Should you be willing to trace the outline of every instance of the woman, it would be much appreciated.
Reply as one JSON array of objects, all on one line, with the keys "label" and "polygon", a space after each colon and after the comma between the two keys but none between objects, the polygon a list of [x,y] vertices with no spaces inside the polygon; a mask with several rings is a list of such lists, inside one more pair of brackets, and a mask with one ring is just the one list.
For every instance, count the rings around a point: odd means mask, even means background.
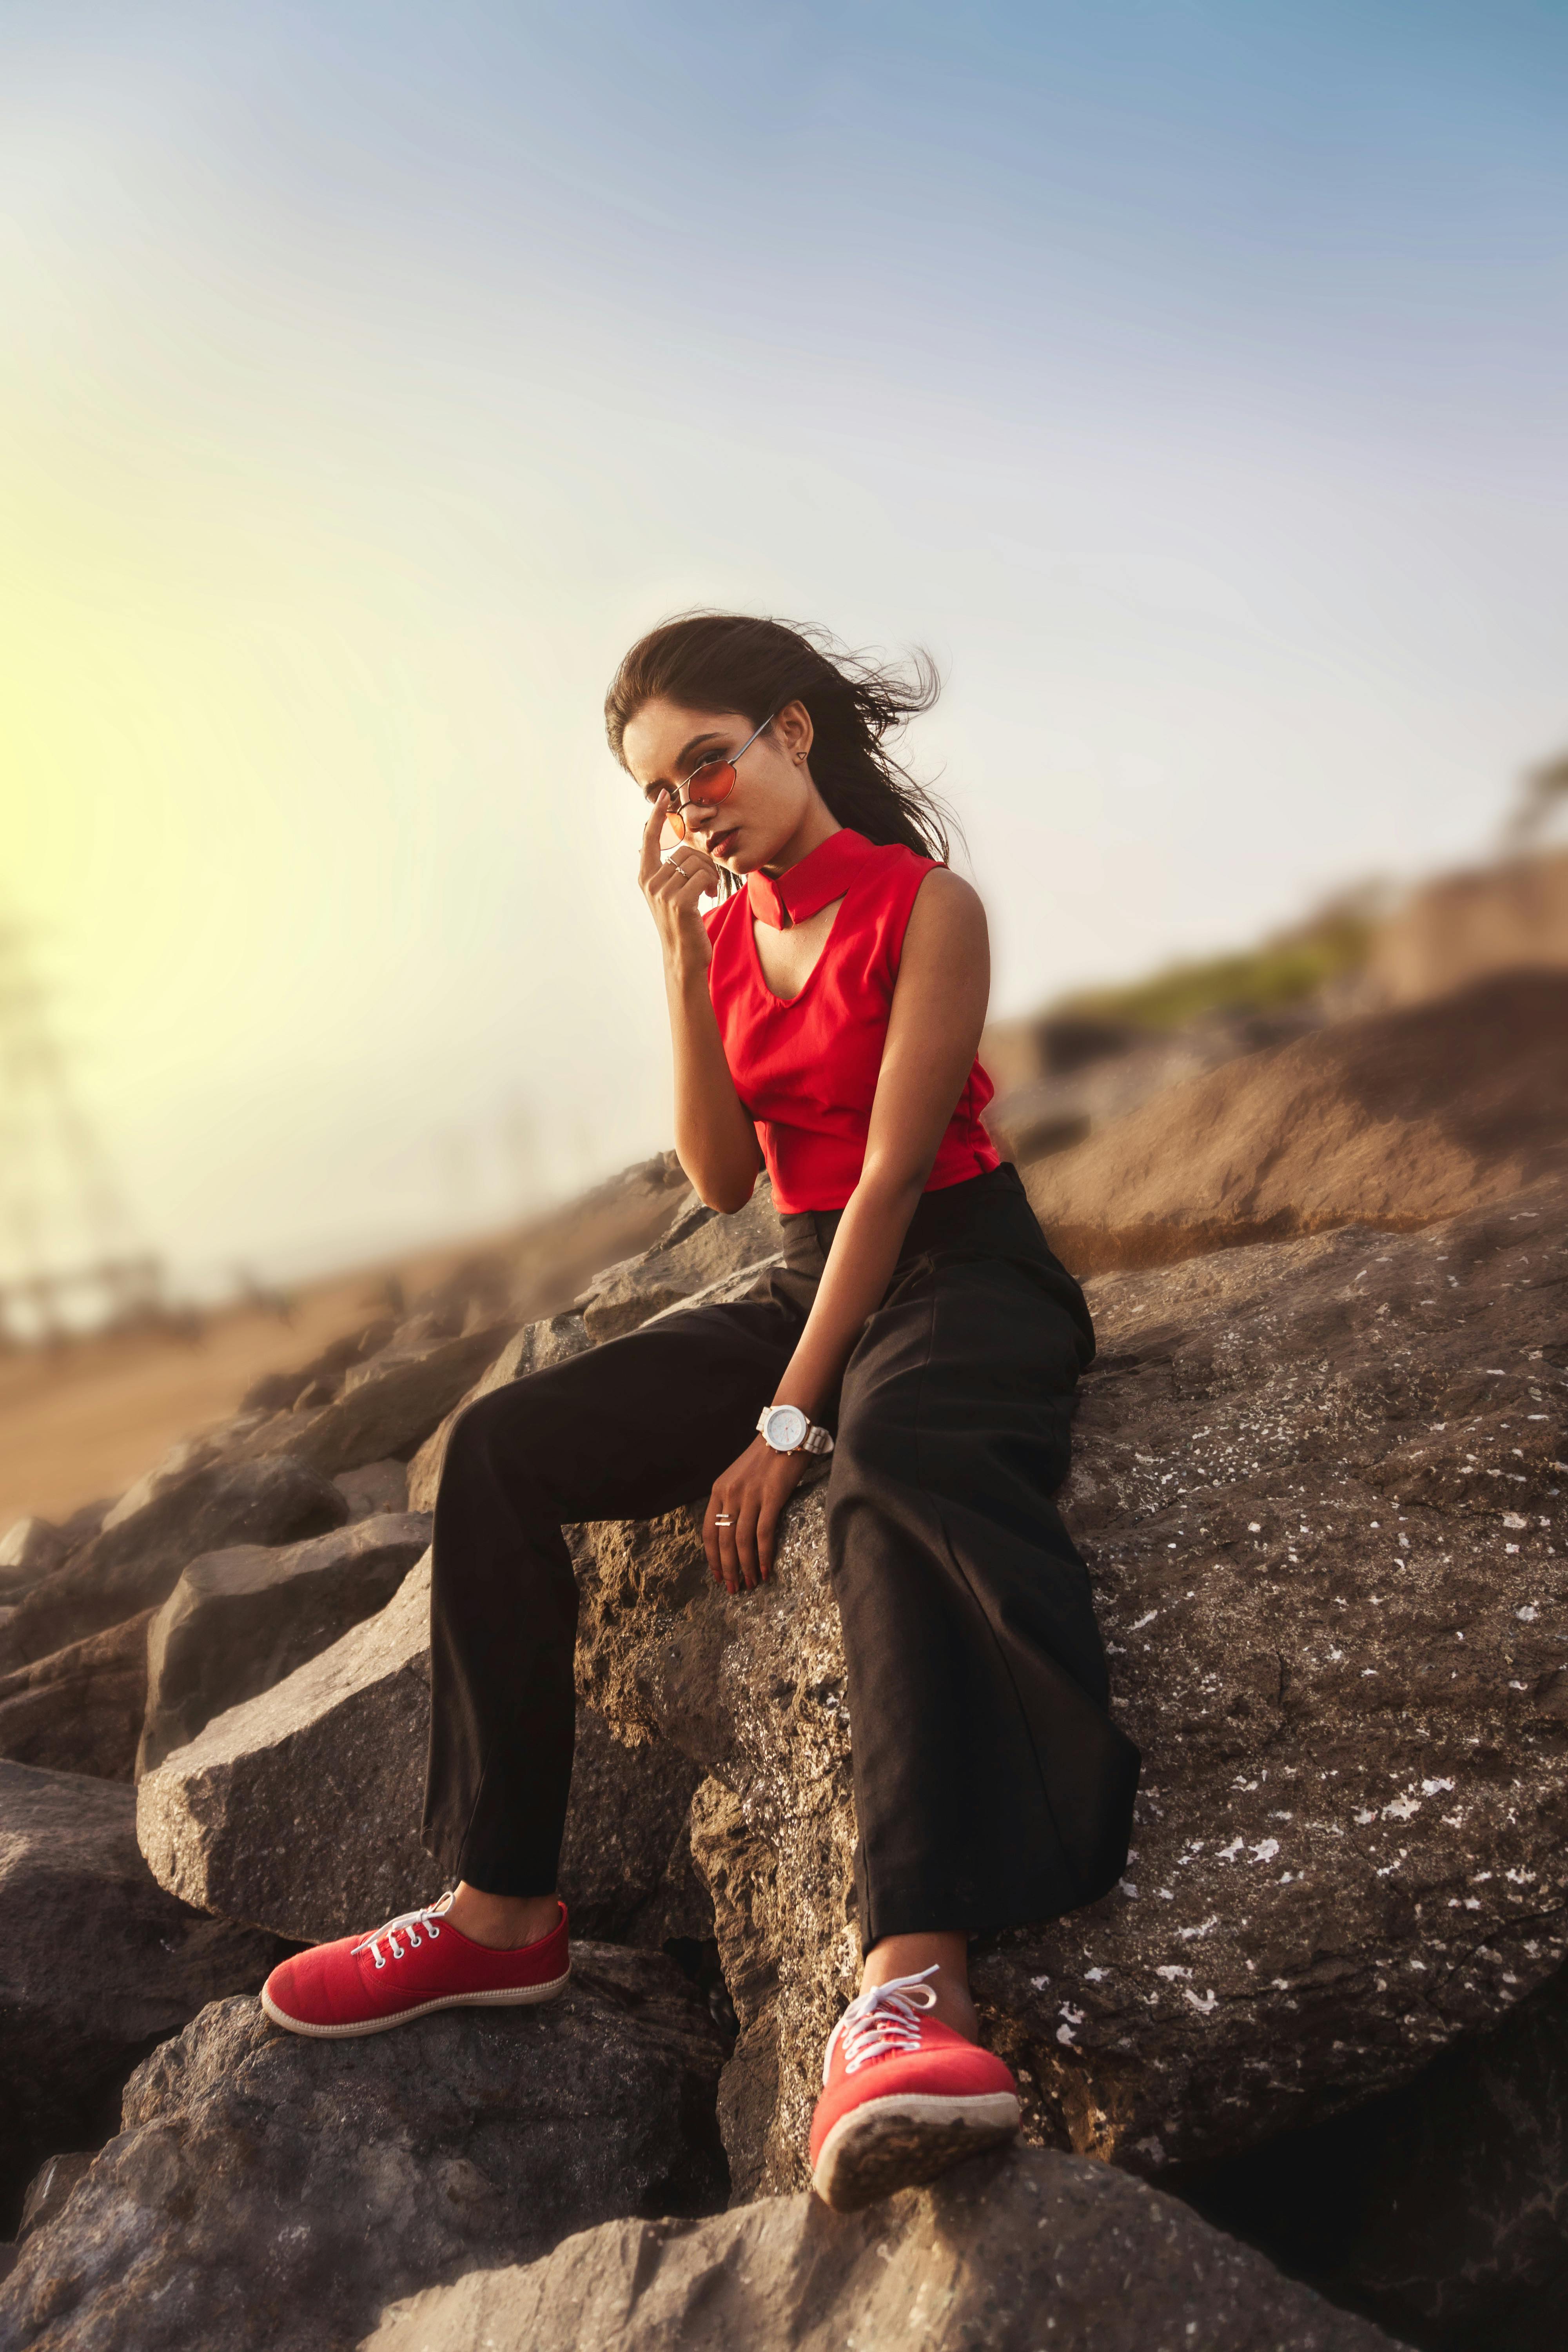
[{"label": "woman", "polygon": [[562,1524],[654,1516],[707,1490],[702,1538],[712,1575],[734,1596],[771,1575],[781,1512],[810,1461],[831,1453],[826,1514],[831,1575],[843,1622],[858,1838],[854,1894],[864,1955],[861,1988],[830,2038],[809,2149],[814,2186],[835,2207],[860,2206],[1015,2133],[1020,2107],[1008,2069],[979,2046],[966,1956],[973,1934],[1057,1916],[1109,1890],[1123,1868],[1138,1755],[1109,1718],[1106,1669],[1084,1568],[1049,1498],[1067,1473],[1073,1386],[1094,1345],[1083,1296],[1044,1243],[1014,1167],[1002,1163],[980,1118],[993,1089],[975,1056],[989,991],[986,922],[976,893],[950,869],[935,807],[888,752],[886,737],[936,690],[833,654],[818,637],[767,620],[698,614],[658,627],[626,654],[605,703],[609,742],[647,801],[639,883],[659,934],[674,1053],[677,1151],[702,1201],[721,1213],[742,1207],[765,1166],[784,1223],[785,1265],[757,1297],[684,1312],[505,1387],[468,1408],[454,1431],[436,1508],[427,1844],[458,1883],[439,1904],[283,1963],[262,1995],[276,2022],[306,2034],[367,2033],[452,2003],[543,2000],[567,1981],[567,1916],[554,1891],[573,1753],[575,1589]]}]

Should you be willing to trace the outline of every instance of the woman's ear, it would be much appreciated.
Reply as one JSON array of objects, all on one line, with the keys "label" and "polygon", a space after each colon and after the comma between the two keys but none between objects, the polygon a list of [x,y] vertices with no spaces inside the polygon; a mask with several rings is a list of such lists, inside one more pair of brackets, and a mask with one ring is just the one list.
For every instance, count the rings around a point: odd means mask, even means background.
[{"label": "woman's ear", "polygon": [[784,753],[797,764],[804,764],[808,759],[814,739],[814,730],[810,715],[803,702],[797,699],[785,704],[774,717],[773,738]]}]

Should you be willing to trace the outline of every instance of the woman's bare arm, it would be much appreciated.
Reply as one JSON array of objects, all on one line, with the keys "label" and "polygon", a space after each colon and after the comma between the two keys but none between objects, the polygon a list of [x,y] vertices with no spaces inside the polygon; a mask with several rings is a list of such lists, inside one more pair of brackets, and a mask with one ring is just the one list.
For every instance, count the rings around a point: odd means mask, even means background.
[{"label": "woman's bare arm", "polygon": [[681,868],[660,861],[659,838],[669,801],[659,793],[643,835],[639,882],[659,930],[673,1049],[676,1149],[681,1164],[706,1206],[726,1213],[736,1211],[751,1198],[763,1160],[754,1125],[741,1102],[728,1066],[708,983],[712,946],[700,915],[700,899],[716,880],[715,866],[694,843],[684,844]]},{"label": "woman's bare arm", "polygon": [[989,948],[984,909],[973,887],[947,869],[937,869],[921,885],[907,928],[870,1121],[862,1174],[840,1220],[805,1326],[773,1401],[795,1403],[810,1415],[832,1391],[865,1324],[887,1288],[910,1223],[977,1052],[989,997]]},{"label": "woman's bare arm", "polygon": [[[984,1020],[989,992],[988,938],[983,905],[970,885],[945,869],[936,869],[921,885],[907,928],[859,1181],[843,1213],[809,1316],[772,1402],[794,1403],[813,1416],[831,1393],[868,1319],[884,1293],[949,1120],[970,1074]],[[711,1570],[731,1591],[754,1585],[772,1570],[778,1516],[803,1472],[807,1457],[775,1454],[760,1436],[715,1484],[705,1516],[704,1544]],[[720,1512],[732,1518],[732,1527],[717,1527]]]}]

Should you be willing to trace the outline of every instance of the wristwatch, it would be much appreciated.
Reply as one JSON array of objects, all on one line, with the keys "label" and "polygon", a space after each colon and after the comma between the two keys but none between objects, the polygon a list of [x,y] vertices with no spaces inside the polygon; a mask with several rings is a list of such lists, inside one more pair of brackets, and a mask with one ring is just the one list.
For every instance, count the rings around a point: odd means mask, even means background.
[{"label": "wristwatch", "polygon": [[755,1426],[771,1449],[784,1454],[802,1453],[820,1454],[833,1451],[834,1438],[826,1429],[811,1423],[802,1409],[790,1404],[776,1404],[763,1409]]}]

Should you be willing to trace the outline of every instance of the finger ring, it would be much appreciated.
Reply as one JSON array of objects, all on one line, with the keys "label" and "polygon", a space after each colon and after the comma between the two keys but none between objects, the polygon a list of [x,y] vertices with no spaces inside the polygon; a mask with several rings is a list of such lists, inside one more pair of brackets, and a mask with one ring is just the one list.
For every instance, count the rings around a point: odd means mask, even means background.
[{"label": "finger ring", "polygon": [[732,1517],[726,1514],[715,1514],[714,1526],[726,1527],[733,1524]]}]

